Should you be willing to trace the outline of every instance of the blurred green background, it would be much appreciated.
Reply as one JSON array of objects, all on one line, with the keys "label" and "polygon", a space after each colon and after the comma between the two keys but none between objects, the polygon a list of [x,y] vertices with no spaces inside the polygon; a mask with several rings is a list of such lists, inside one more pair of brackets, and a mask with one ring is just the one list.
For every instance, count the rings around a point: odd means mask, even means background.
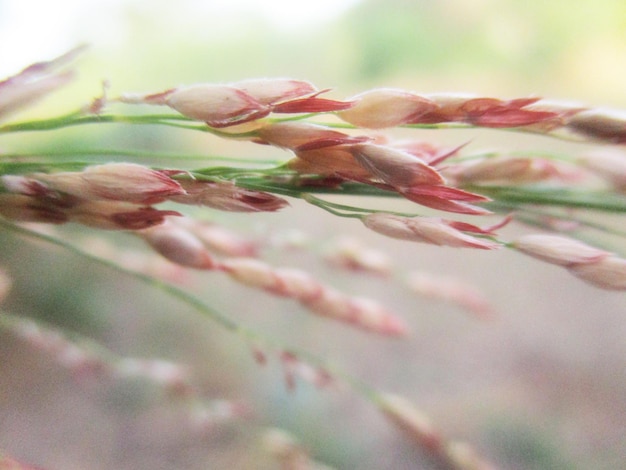
[{"label": "blurred green background", "polygon": [[[101,79],[111,80],[111,94],[157,91],[181,84],[234,81],[245,78],[283,76],[309,80],[341,99],[373,87],[399,87],[422,92],[459,91],[498,97],[540,96],[618,108],[626,106],[626,2],[619,1],[408,0],[285,2],[161,0],[73,1],[0,0],[0,76],[8,76],[34,61],[49,59],[82,42],[92,46],[80,62],[78,82],[18,117],[59,114],[75,109],[99,94]],[[423,247],[382,239],[351,221],[335,219],[295,200],[292,207],[279,214],[244,216],[201,211],[194,215],[212,219],[252,237],[270,239],[292,229],[303,230],[320,247],[336,233],[350,233],[396,256],[399,273],[416,269],[469,278],[486,291],[498,308],[498,319],[484,324],[450,306],[414,298],[396,284],[343,274],[324,266],[312,252],[271,250],[266,255],[276,265],[302,267],[346,291],[380,298],[407,318],[415,333],[406,343],[381,339],[313,318],[297,305],[237,286],[212,272],[189,278],[189,284],[219,310],[275,338],[327,357],[378,387],[403,394],[423,408],[446,434],[467,441],[507,469],[617,469],[626,460],[626,331],[624,294],[596,291],[559,270],[507,252],[488,254]],[[293,394],[286,391],[276,359],[263,368],[254,363],[244,343],[159,293],[62,252],[1,234],[0,262],[14,278],[14,289],[4,308],[43,319],[90,336],[121,354],[167,358],[189,364],[206,395],[249,401],[257,412],[252,422],[217,427],[208,437],[198,438],[164,412],[170,402],[131,385],[83,387],[59,367],[7,334],[0,336],[0,449],[49,469],[136,469],[273,468],[258,442],[264,426],[279,426],[294,432],[315,457],[339,469],[432,468],[368,403],[345,391],[318,391],[303,382]],[[0,151],[32,150],[39,148],[131,148],[230,155],[287,157],[286,153],[190,132],[138,127],[94,126],[47,134],[3,136]],[[583,153],[591,147],[484,131],[399,133],[455,146],[471,140],[470,149],[489,147]],[[121,249],[144,249],[130,234],[109,234],[108,240]],[[99,235],[87,229],[64,227],[61,233],[69,239]]]}]

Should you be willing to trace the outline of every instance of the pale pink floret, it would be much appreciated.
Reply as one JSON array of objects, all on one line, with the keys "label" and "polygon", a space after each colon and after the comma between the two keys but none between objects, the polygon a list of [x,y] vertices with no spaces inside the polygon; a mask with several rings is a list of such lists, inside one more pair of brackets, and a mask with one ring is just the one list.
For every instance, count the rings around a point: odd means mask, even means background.
[{"label": "pale pink floret", "polygon": [[449,441],[444,438],[425,414],[404,397],[388,393],[378,394],[378,404],[379,408],[387,418],[391,422],[420,448],[427,452],[439,463],[441,468],[445,468],[461,470],[496,470],[495,466],[481,457],[472,447],[465,443],[456,441]]},{"label": "pale pink floret", "polygon": [[232,212],[269,212],[279,210],[289,205],[286,200],[270,193],[242,188],[229,181],[214,182],[210,181],[189,180],[180,182],[186,193],[172,196],[169,199],[177,203],[204,206],[220,210]]},{"label": "pale pink floret", "polygon": [[357,144],[349,147],[350,152],[363,167],[386,183],[396,188],[405,188],[422,185],[439,185],[444,183],[443,177],[433,168],[416,156],[407,152],[389,147],[372,144]]},{"label": "pale pink floret", "polygon": [[403,90],[383,88],[367,91],[350,99],[356,103],[353,107],[337,114],[345,121],[359,127],[377,129],[397,126],[418,118],[423,115],[438,108],[437,104],[425,98]]},{"label": "pale pink floret", "polygon": [[260,102],[245,92],[235,87],[224,85],[198,84],[179,88],[168,94],[164,100],[167,105],[184,115],[193,119],[207,122],[211,127],[223,127],[258,119],[268,115],[272,111],[270,107]]},{"label": "pale pink floret", "polygon": [[262,127],[256,132],[260,143],[267,143],[278,147],[287,148],[293,150],[307,150],[364,141],[370,139],[362,137],[352,137],[347,134],[318,125],[304,122],[279,122]]},{"label": "pale pink floret", "polygon": [[132,163],[111,163],[100,165],[90,166],[79,172],[65,172],[45,174],[34,174],[32,177],[45,184],[51,189],[87,200],[95,200],[104,199],[142,204],[160,202],[172,196],[184,194],[185,191],[180,184],[165,173]]},{"label": "pale pink floret", "polygon": [[216,263],[200,239],[186,229],[171,222],[170,220],[163,224],[138,233],[154,250],[170,261],[180,265],[197,269],[211,269],[215,267]]},{"label": "pale pink floret", "polygon": [[307,273],[299,269],[283,268],[274,268],[262,261],[250,258],[232,258],[226,260],[221,264],[221,268],[228,273],[231,277],[239,282],[252,287],[261,288],[278,295],[293,298],[303,302],[318,295],[324,288]]},{"label": "pale pink floret", "polygon": [[626,260],[615,256],[607,256],[595,263],[579,264],[568,267],[570,272],[584,281],[603,289],[621,291],[626,290]]},{"label": "pale pink floret", "polygon": [[365,226],[378,233],[394,238],[445,246],[485,249],[494,249],[500,247],[498,243],[474,237],[454,228],[453,224],[438,218],[416,217],[412,218],[379,212],[369,214],[362,219]]},{"label": "pale pink floret", "polygon": [[234,87],[245,92],[261,103],[266,105],[270,105],[296,98],[314,94],[318,92],[317,88],[310,82],[285,78],[262,78],[260,79],[252,79],[240,81],[230,84]]},{"label": "pale pink floret", "polygon": [[512,246],[521,252],[549,263],[567,267],[575,265],[596,263],[610,255],[606,251],[590,246],[582,242],[558,235],[532,234],[523,236],[512,242]]},{"label": "pale pink floret", "polygon": [[264,289],[273,289],[276,285],[276,279],[272,267],[263,261],[251,258],[232,258],[223,261],[219,267],[232,277],[232,278],[241,283],[252,287]]}]

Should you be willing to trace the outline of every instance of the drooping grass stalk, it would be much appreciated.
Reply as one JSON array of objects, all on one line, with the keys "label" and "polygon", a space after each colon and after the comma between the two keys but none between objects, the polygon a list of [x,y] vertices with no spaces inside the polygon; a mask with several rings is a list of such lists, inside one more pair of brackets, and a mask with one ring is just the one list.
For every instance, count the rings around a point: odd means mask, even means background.
[{"label": "drooping grass stalk", "polygon": [[174,285],[158,279],[152,276],[122,266],[114,261],[93,254],[70,242],[48,234],[29,229],[23,226],[17,225],[0,218],[0,226],[4,229],[19,235],[60,247],[71,253],[141,282],[179,301],[224,329],[236,335],[252,346],[260,346],[269,350],[287,352],[329,372],[336,378],[345,382],[366,398],[375,397],[375,391],[370,387],[336,367],[311,353],[286,346],[238,323],[234,320],[214,309],[198,297]]}]

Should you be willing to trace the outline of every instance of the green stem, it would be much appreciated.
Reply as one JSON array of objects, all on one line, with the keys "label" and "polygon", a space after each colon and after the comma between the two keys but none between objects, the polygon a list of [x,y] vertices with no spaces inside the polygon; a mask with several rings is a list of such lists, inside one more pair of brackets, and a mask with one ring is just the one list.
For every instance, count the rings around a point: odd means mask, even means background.
[{"label": "green stem", "polygon": [[168,114],[146,115],[93,114],[84,114],[81,110],[57,117],[9,124],[0,127],[0,134],[3,133],[54,130],[79,125],[90,124],[113,123],[138,124],[157,124],[175,127],[208,132],[212,131],[208,126],[200,124],[193,125],[185,124],[180,124],[174,121],[197,122],[180,115]]},{"label": "green stem", "polygon": [[560,206],[572,208],[581,208],[609,212],[626,213],[626,196],[606,192],[574,190],[563,188],[535,187],[476,186],[468,186],[463,188],[491,197],[498,203],[506,203],[517,206],[524,205]]}]

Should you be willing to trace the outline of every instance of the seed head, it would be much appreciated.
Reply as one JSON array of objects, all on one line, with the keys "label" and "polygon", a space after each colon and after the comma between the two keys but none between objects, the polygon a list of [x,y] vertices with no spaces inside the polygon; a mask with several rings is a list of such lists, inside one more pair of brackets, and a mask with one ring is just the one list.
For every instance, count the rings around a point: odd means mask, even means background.
[{"label": "seed head", "polygon": [[359,163],[374,175],[395,188],[405,188],[422,185],[437,185],[445,183],[442,176],[433,168],[416,156],[404,151],[384,146],[372,144],[357,144],[349,147],[351,152]]},{"label": "seed head", "polygon": [[109,164],[90,166],[79,172],[66,172],[32,175],[39,181],[46,184],[50,189],[82,199],[89,200],[103,200],[122,201],[139,204],[149,204],[159,202],[172,196],[184,194],[184,190],[178,182],[174,180],[164,172],[154,170],[137,164],[127,163],[109,163]]},{"label": "seed head", "polygon": [[383,89],[369,90],[350,99],[355,102],[353,107],[338,114],[343,120],[359,127],[375,129],[394,127],[419,118],[421,116],[438,108],[437,104],[425,98],[412,93],[396,89]]},{"label": "seed head", "polygon": [[170,200],[178,203],[210,207],[215,209],[232,212],[270,212],[279,210],[289,205],[287,201],[270,193],[241,188],[228,181],[222,182],[200,181],[181,181],[182,187],[186,190],[185,194],[170,197]]},{"label": "seed head", "polygon": [[219,128],[259,119],[268,115],[272,108],[260,102],[246,92],[232,86],[222,85],[199,84],[179,88],[170,93],[165,99],[165,104],[186,116],[196,120],[205,121],[210,126]]},{"label": "seed head", "polygon": [[215,266],[215,262],[200,239],[184,228],[167,220],[164,224],[150,228],[139,233],[142,238],[156,251],[167,259],[179,265],[190,267],[197,269],[211,269]]}]

